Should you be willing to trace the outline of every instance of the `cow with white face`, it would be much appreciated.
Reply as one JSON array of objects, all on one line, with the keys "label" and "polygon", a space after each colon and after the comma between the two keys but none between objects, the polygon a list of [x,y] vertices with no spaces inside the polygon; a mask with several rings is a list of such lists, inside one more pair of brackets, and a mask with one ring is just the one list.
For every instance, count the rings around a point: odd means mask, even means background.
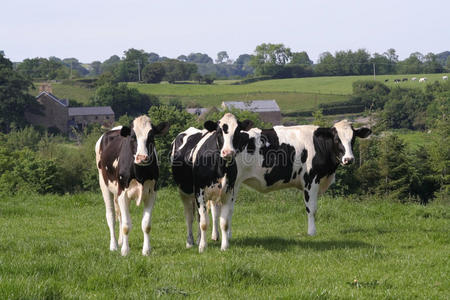
[{"label": "cow with white face", "polygon": [[[228,235],[234,203],[239,187],[239,182],[236,182],[237,172],[236,157],[242,152],[244,143],[248,140],[248,134],[241,132],[249,129],[252,125],[252,121],[246,120],[240,123],[233,114],[227,113],[217,122],[205,121],[205,131],[191,128],[179,134],[173,142],[172,155],[172,171],[175,181],[179,188],[180,194],[183,201],[188,232],[186,247],[193,247],[192,221],[193,223],[194,209],[193,205],[195,201],[198,206],[200,231],[199,252],[203,252],[206,247],[206,231],[208,226],[207,203],[208,201],[221,206],[220,215],[214,215],[215,218],[220,218],[220,225],[222,232],[222,239],[221,250],[227,249],[229,244]],[[213,209],[213,213],[218,211]]]},{"label": "cow with white face", "polygon": [[[172,168],[175,180],[180,189],[180,193],[185,204],[185,214],[188,227],[188,248],[193,245],[192,227],[193,211],[192,200],[196,198],[199,207],[201,234],[199,249],[201,253],[206,245],[207,216],[205,204],[207,200],[213,200],[216,205],[212,205],[213,225],[212,239],[218,238],[218,216],[220,216],[220,226],[222,238],[222,250],[227,249],[231,232],[231,218],[234,202],[241,183],[245,184],[258,191],[263,193],[286,188],[295,188],[302,191],[308,217],[308,235],[316,234],[315,217],[318,196],[326,191],[334,181],[336,168],[340,165],[350,165],[354,160],[352,148],[356,138],[366,138],[372,132],[366,128],[354,129],[351,123],[345,120],[337,123],[332,128],[323,128],[311,125],[293,126],[276,126],[270,129],[249,128],[252,123],[247,121],[245,125],[231,122],[236,118],[227,115],[217,123],[209,121],[205,123],[206,130],[202,131],[192,128],[180,134],[173,143],[172,158]],[[232,142],[226,143],[227,137]],[[229,124],[234,124],[231,130]]]},{"label": "cow with white face", "polygon": [[[131,229],[131,219],[129,209],[130,202],[134,199],[139,206],[142,201],[144,204],[144,212],[142,222],[142,230],[144,234],[143,255],[149,255],[150,249],[149,233],[151,228],[151,220],[152,210],[156,197],[156,185],[159,174],[157,159],[157,153],[155,148],[154,137],[165,133],[169,130],[169,124],[164,122],[154,126],[148,116],[140,116],[134,120],[131,127],[116,127],[104,134],[97,142],[95,147],[96,155],[96,161],[99,173],[99,182],[106,208],[106,217],[110,233],[110,251],[118,250],[118,244],[122,246],[121,254],[125,256],[129,253],[128,235]],[[115,214],[119,221],[119,242],[117,243],[114,229],[115,225]]]}]

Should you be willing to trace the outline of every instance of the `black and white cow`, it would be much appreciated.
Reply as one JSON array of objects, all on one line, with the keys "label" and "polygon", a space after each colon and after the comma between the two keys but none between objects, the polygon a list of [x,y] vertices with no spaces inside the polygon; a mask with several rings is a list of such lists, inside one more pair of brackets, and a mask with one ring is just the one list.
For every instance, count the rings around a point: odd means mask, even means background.
[{"label": "black and white cow", "polygon": [[133,121],[131,128],[119,126],[114,128],[101,136],[95,145],[97,167],[99,172],[99,182],[106,208],[106,217],[110,233],[110,251],[119,249],[114,230],[115,225],[114,208],[119,222],[119,245],[122,244],[121,253],[124,257],[129,251],[128,235],[131,229],[131,221],[129,206],[132,199],[136,200],[137,205],[144,202],[144,212],[142,222],[142,230],[144,234],[144,240],[142,254],[149,255],[150,249],[149,233],[151,228],[152,209],[156,198],[156,184],[159,174],[156,151],[154,141],[154,136],[166,133],[169,127],[168,123],[163,122],[158,125],[152,125],[149,116],[140,116]]},{"label": "black and white cow", "polygon": [[222,231],[222,241],[221,250],[228,249],[228,234],[234,202],[238,192],[240,182],[236,181],[238,172],[235,157],[237,153],[243,153],[245,144],[248,140],[248,134],[241,131],[250,129],[253,123],[248,120],[239,122],[234,115],[227,113],[218,122],[206,121],[205,126],[206,130],[191,128],[179,134],[174,141],[171,155],[172,163],[172,172],[183,202],[187,227],[187,241],[186,246],[189,248],[193,246],[192,224],[194,215],[194,205],[196,201],[198,209],[200,233],[199,252],[203,252],[206,246],[206,230],[208,225],[207,202],[211,201],[221,206],[220,213],[220,223]]},{"label": "black and white cow", "polygon": [[[369,128],[354,129],[351,123],[345,120],[337,123],[332,128],[322,128],[310,125],[284,127],[276,126],[271,129],[262,129],[254,128],[247,131],[235,130],[234,135],[228,137],[233,143],[233,149],[234,159],[224,166],[224,170],[229,172],[222,177],[211,177],[211,174],[205,171],[193,174],[191,182],[187,179],[189,172],[188,168],[184,168],[184,174],[179,167],[173,167],[174,176],[180,174],[175,179],[181,191],[182,198],[185,203],[195,195],[201,208],[200,217],[201,236],[199,246],[200,253],[204,250],[206,243],[205,231],[207,226],[206,209],[204,205],[205,200],[212,200],[221,204],[213,206],[213,239],[217,234],[217,217],[220,213],[220,226],[222,233],[222,251],[228,247],[228,239],[231,232],[231,218],[234,201],[241,183],[245,184],[260,192],[267,192],[290,187],[302,190],[308,216],[308,234],[313,236],[316,232],[314,216],[317,208],[317,199],[334,181],[335,171],[340,164],[345,165],[351,164],[354,159],[352,147],[356,137],[366,138],[371,132]],[[217,130],[207,133],[191,128],[178,136],[173,145],[173,161],[192,161],[194,168],[199,153],[220,153],[217,149],[221,149],[220,155],[224,158],[227,151],[219,141],[226,130],[230,135],[229,126],[231,122],[238,124],[232,117],[225,115],[216,125],[205,123],[205,128]],[[188,226],[188,246],[192,246],[192,224],[191,211],[186,212],[187,204],[185,210]],[[205,194],[201,189],[196,191],[195,186],[196,176],[201,176],[203,182],[207,182],[206,187],[211,191]],[[226,199],[217,198],[218,192],[229,188],[232,182],[231,194],[225,193]],[[189,189],[192,182],[194,188]]]}]

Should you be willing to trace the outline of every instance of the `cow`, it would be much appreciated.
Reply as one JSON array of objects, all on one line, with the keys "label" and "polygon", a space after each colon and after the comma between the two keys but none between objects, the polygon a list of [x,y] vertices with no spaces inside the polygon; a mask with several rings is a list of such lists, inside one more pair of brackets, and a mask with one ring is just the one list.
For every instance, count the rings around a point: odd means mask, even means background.
[{"label": "cow", "polygon": [[448,80],[448,76],[446,75],[445,75],[441,78],[444,80]]},{"label": "cow", "polygon": [[199,216],[199,229],[200,233],[199,252],[203,252],[206,247],[206,232],[208,225],[207,207],[208,201],[221,205],[220,216],[220,223],[222,231],[222,239],[221,250],[226,250],[229,244],[228,239],[228,229],[230,225],[232,212],[241,181],[237,181],[237,164],[235,163],[236,155],[243,153],[243,145],[248,139],[248,134],[242,131],[250,129],[254,122],[248,120],[239,122],[233,114],[227,113],[218,122],[206,121],[203,130],[190,128],[178,135],[172,143],[171,159],[173,178],[178,187],[184,207],[187,229],[187,236],[186,247],[190,248],[194,245],[192,230],[192,225],[194,214],[194,203],[197,204]]},{"label": "cow", "polygon": [[[263,129],[253,128],[246,131],[242,125],[239,130],[235,130],[235,135],[232,139],[234,148],[233,157],[229,165],[225,163],[224,167],[231,168],[236,164],[236,174],[230,172],[231,176],[220,179],[207,180],[208,174],[203,179],[216,189],[215,195],[220,194],[217,189],[228,188],[232,182],[232,193],[222,202],[212,207],[213,217],[213,237],[218,235],[214,228],[217,227],[217,216],[220,215],[220,227],[222,235],[221,251],[227,249],[231,232],[231,218],[236,195],[242,182],[257,191],[264,193],[285,188],[295,188],[303,192],[304,200],[308,217],[308,235],[316,235],[315,216],[318,196],[326,191],[329,186],[334,182],[335,172],[339,165],[350,165],[354,159],[352,147],[356,137],[365,138],[372,132],[367,128],[354,129],[351,123],[345,120],[329,128],[309,125],[293,126],[276,126],[270,129]],[[228,123],[220,120],[216,125],[206,123],[207,133],[193,130],[183,132],[175,139],[172,152],[174,161],[189,161],[195,166],[197,159],[195,153],[210,150],[217,152],[221,145],[220,138],[228,128]],[[185,216],[191,216],[191,212],[186,210],[192,207],[187,199],[201,198],[200,202],[213,199],[210,195],[194,188],[190,187],[191,182],[188,179],[177,181],[185,206]],[[202,213],[207,214],[203,203],[198,203],[200,209],[200,221],[201,233],[199,247],[201,253],[206,246],[205,233],[207,226],[207,219]],[[193,241],[192,232],[192,216],[188,221],[188,239],[187,246],[192,246]],[[189,173],[188,167],[183,170],[173,168],[174,177],[177,172],[180,178],[187,178]],[[221,155],[228,153],[222,146]],[[194,174],[193,181],[195,186],[196,174]]]},{"label": "cow", "polygon": [[427,78],[425,77],[421,78],[419,80],[420,84],[422,82],[426,82]]},{"label": "cow", "polygon": [[408,81],[408,78],[402,78],[402,82]]},{"label": "cow", "polygon": [[400,83],[402,81],[399,79],[394,79],[395,84],[396,83]]},{"label": "cow", "polygon": [[389,80],[390,79],[385,79],[384,82],[388,82]]},{"label": "cow", "polygon": [[417,79],[418,78],[415,77],[411,78],[411,81],[416,81]]},{"label": "cow", "polygon": [[[110,233],[110,251],[118,250],[118,245],[121,245],[121,255],[126,256],[129,252],[128,236],[131,229],[131,219],[129,209],[130,201],[135,199],[138,206],[143,201],[144,211],[142,221],[142,229],[144,236],[142,255],[149,255],[151,249],[149,235],[151,227],[152,208],[156,199],[156,188],[159,172],[154,138],[167,132],[170,126],[166,121],[156,125],[152,124],[149,116],[140,116],[133,120],[131,128],[126,126],[115,127],[101,136],[95,145],[96,161],[99,174],[99,183],[106,209],[106,218]],[[117,242],[115,234],[115,216],[119,221],[119,241]]]}]

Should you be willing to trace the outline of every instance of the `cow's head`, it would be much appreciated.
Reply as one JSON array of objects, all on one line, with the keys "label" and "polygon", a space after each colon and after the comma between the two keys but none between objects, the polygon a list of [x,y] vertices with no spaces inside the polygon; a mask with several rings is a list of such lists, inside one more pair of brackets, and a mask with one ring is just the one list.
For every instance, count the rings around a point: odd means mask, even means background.
[{"label": "cow's head", "polygon": [[150,164],[152,155],[154,151],[155,144],[154,139],[155,136],[165,134],[168,130],[170,126],[168,122],[163,122],[158,125],[151,124],[151,120],[148,116],[142,115],[144,116],[137,117],[133,122],[131,128],[125,126],[121,128],[121,135],[128,138],[127,140],[131,148],[134,158],[134,163],[141,166],[145,166]]},{"label": "cow's head", "polygon": [[232,160],[234,157],[240,144],[242,143],[241,139],[243,138],[240,132],[250,130],[254,123],[250,120],[238,121],[234,115],[230,113],[226,113],[218,122],[210,121],[205,121],[204,126],[209,132],[216,131],[217,144],[220,152],[220,157],[228,161]]},{"label": "cow's head", "polygon": [[346,120],[342,120],[334,125],[332,128],[318,128],[315,134],[325,136],[332,139],[333,153],[340,164],[344,165],[348,165],[354,162],[354,158],[352,148],[355,141],[356,137],[362,138],[366,138],[371,134],[371,130],[367,128],[354,129],[351,122]]}]

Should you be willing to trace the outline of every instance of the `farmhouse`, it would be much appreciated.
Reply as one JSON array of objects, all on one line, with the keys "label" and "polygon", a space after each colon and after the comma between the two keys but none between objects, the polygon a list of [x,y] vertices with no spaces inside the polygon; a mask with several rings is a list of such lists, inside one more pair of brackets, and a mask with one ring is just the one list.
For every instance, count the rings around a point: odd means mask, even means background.
[{"label": "farmhouse", "polygon": [[268,122],[274,125],[281,125],[281,112],[279,106],[275,100],[254,100],[252,101],[223,101],[221,106],[225,109],[233,109],[246,110],[258,113],[260,117],[264,122]]},{"label": "farmhouse", "polygon": [[110,106],[100,107],[69,107],[69,101],[66,99],[60,99],[53,94],[51,86],[49,84],[45,84],[40,87],[39,93],[36,97],[37,102],[41,105],[42,110],[41,113],[33,112],[29,111],[25,112],[26,121],[34,125],[56,130],[67,134],[73,128],[81,130],[88,125],[96,123],[110,128],[114,122],[114,113]]}]

